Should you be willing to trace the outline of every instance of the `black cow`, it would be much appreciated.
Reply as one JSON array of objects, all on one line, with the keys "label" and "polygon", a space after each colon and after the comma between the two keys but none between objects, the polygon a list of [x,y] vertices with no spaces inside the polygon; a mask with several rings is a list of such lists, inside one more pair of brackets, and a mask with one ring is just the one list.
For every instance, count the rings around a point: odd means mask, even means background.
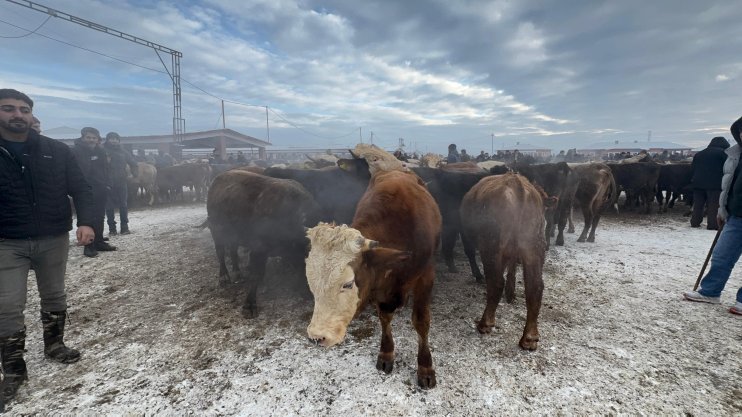
[{"label": "black cow", "polygon": [[644,212],[649,214],[655,197],[655,193],[660,173],[660,169],[661,165],[653,162],[637,162],[633,163],[611,163],[607,164],[611,170],[618,188],[626,193],[626,199],[624,204],[624,208],[629,210],[635,206],[644,205]]},{"label": "black cow", "polygon": [[673,208],[676,199],[683,193],[691,192],[690,187],[692,176],[692,168],[690,163],[676,163],[672,164],[660,165],[660,172],[657,184],[656,198],[659,204],[661,211],[666,212],[668,208]]}]

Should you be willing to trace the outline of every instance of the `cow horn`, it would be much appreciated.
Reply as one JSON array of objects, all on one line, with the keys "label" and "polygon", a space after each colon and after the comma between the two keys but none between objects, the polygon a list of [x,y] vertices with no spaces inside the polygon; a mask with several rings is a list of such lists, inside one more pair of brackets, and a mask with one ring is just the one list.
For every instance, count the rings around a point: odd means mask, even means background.
[{"label": "cow horn", "polygon": [[316,162],[316,160],[311,157],[307,154],[305,154],[305,157],[309,160],[313,162]]},{"label": "cow horn", "polygon": [[354,151],[349,149],[349,152],[354,159],[361,159],[358,155],[354,153]]},{"label": "cow horn", "polygon": [[378,242],[373,240],[367,239],[363,237],[358,237],[357,242],[361,248],[361,251],[367,251],[376,247],[378,247]]}]

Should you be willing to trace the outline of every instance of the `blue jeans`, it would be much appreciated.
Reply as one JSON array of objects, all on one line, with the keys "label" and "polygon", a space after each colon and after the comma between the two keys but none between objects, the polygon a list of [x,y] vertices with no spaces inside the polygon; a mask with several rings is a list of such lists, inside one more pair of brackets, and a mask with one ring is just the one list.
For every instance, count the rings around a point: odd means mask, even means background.
[{"label": "blue jeans", "polygon": [[[698,292],[704,296],[715,297],[720,296],[730,276],[734,266],[742,254],[742,217],[729,216],[726,223],[712,252],[711,267],[708,273],[703,277]],[[737,291],[736,302],[742,302],[742,287]]]}]

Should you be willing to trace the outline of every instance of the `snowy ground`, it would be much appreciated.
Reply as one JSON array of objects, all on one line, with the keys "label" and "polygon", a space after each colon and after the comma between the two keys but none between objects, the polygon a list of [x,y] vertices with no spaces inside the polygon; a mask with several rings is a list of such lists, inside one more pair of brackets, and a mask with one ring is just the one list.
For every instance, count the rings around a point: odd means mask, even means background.
[{"label": "snowy ground", "polygon": [[[260,318],[245,320],[240,311],[244,295],[239,285],[221,289],[217,282],[217,267],[209,232],[193,228],[206,218],[203,204],[141,210],[131,213],[132,235],[111,238],[120,250],[91,259],[83,257],[81,248],[71,247],[67,281],[71,317],[67,342],[83,352],[83,360],[68,366],[43,359],[36,289],[31,285],[26,320],[28,327],[27,359],[31,377],[7,411],[10,415],[53,414],[126,414],[269,415],[282,416],[337,415],[348,416],[645,414],[742,415],[742,319],[726,312],[740,284],[742,272],[735,271],[719,306],[681,302],[681,291],[691,289],[715,232],[689,228],[680,208],[669,214],[608,216],[600,224],[596,244],[576,243],[576,235],[567,235],[567,245],[549,250],[544,275],[546,289],[540,319],[541,344],[536,352],[524,352],[517,345],[526,316],[520,281],[516,303],[498,308],[498,325],[491,335],[478,335],[474,325],[484,309],[484,287],[474,283],[469,273],[447,274],[440,262],[432,308],[431,344],[439,386],[426,392],[415,386],[416,340],[408,307],[397,314],[394,324],[397,358],[390,376],[374,369],[380,334],[378,322],[370,310],[352,324],[345,342],[329,350],[309,344],[305,335],[313,303],[279,281],[285,273],[278,264],[271,264],[268,273],[274,280],[259,296]],[[457,259],[462,272],[468,270],[462,254]]]}]

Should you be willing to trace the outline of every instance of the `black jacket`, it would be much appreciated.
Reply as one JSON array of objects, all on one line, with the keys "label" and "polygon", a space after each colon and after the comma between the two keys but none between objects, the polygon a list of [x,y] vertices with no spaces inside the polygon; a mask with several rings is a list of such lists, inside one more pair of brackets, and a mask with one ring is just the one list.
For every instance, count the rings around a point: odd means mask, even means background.
[{"label": "black jacket", "polygon": [[138,166],[132,155],[126,150],[122,148],[120,144],[116,145],[112,145],[110,142],[106,141],[103,146],[104,149],[108,156],[109,162],[109,170],[110,180],[112,184],[123,184],[127,182],[126,165],[129,165],[130,169],[131,175],[136,177],[138,174]]},{"label": "black jacket", "polygon": [[721,190],[721,182],[723,174],[723,166],[727,156],[724,150],[729,147],[729,143],[722,137],[714,137],[707,148],[699,152],[693,157],[692,166],[692,177],[691,184],[694,189],[705,190]]},{"label": "black jacket", "polygon": [[72,219],[70,202],[68,196],[72,196],[76,209],[78,226],[92,226],[92,194],[90,185],[86,182],[69,147],[63,143],[40,135],[29,129],[26,149],[21,162],[13,157],[10,151],[0,144],[0,238],[19,239],[54,236],[66,233],[72,228]]},{"label": "black jacket", "polygon": [[92,149],[84,143],[81,139],[77,139],[74,144],[72,151],[83,175],[88,183],[93,187],[94,192],[100,192],[100,190],[104,190],[111,185],[108,170],[109,170],[106,152],[99,146]]}]

